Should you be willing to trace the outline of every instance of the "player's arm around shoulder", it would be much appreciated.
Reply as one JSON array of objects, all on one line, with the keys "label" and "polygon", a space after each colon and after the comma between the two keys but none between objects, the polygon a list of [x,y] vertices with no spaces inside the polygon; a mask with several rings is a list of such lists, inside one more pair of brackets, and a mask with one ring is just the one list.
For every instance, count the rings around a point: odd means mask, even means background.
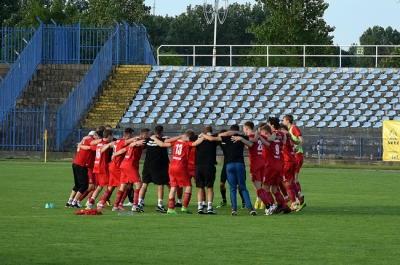
[{"label": "player's arm around shoulder", "polygon": [[206,134],[202,133],[198,136],[201,137],[203,137],[209,141],[222,141],[222,139],[220,135],[216,136],[212,136],[211,134]]},{"label": "player's arm around shoulder", "polygon": [[240,141],[244,143],[242,144],[244,144],[249,147],[252,147],[253,145],[254,144],[245,138],[241,136],[231,136],[231,140],[234,142]]},{"label": "player's arm around shoulder", "polygon": [[154,141],[158,146],[163,147],[169,147],[173,145],[173,144],[168,142],[164,142],[160,140],[154,135],[149,138]]}]

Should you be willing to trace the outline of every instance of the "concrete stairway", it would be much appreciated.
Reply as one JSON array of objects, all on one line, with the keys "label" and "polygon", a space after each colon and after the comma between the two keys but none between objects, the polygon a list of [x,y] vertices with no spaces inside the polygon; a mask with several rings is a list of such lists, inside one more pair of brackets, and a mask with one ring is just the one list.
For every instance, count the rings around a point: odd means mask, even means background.
[{"label": "concrete stairway", "polygon": [[44,102],[46,102],[48,109],[58,109],[64,102],[69,95],[76,87],[85,75],[91,65],[86,65],[82,64],[80,65],[74,64],[70,65],[54,64],[44,64],[39,66],[36,72],[29,84],[25,89],[17,102],[17,109],[28,108],[43,108]]},{"label": "concrete stairway", "polygon": [[151,66],[124,65],[116,68],[116,70],[109,80],[105,88],[101,91],[97,101],[94,104],[89,111],[82,125],[82,129],[93,129],[100,125],[110,125],[115,128],[129,107],[135,95],[151,70]]},{"label": "concrete stairway", "polygon": [[[6,76],[10,68],[9,66],[4,63],[0,63],[0,77],[4,79]],[[0,80],[0,84],[2,82],[1,78]]]}]

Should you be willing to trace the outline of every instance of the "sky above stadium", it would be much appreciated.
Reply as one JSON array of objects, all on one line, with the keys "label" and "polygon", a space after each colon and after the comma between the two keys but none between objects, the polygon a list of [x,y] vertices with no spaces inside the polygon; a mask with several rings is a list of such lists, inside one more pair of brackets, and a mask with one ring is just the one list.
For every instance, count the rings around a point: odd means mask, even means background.
[{"label": "sky above stadium", "polygon": [[[359,44],[359,38],[368,27],[372,27],[376,25],[381,26],[384,28],[390,26],[400,32],[400,5],[399,0],[324,0],[329,3],[329,7],[325,13],[325,20],[329,25],[337,27],[333,33],[334,37],[334,44],[341,45],[349,45],[353,43]],[[176,16],[186,11],[186,7],[190,4],[195,5],[202,5],[205,0],[156,0],[156,5],[155,14],[164,16],[168,14],[170,16]],[[229,0],[230,4],[234,2],[241,4],[248,2],[254,4],[255,0]],[[152,7],[155,0],[145,0],[145,4]],[[207,3],[214,3],[214,0],[207,0]]]}]

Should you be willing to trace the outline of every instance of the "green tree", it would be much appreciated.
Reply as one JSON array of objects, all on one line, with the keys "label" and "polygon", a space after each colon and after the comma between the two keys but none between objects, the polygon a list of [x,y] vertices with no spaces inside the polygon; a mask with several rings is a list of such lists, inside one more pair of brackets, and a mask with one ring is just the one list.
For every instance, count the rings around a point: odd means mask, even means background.
[{"label": "green tree", "polygon": [[[359,37],[360,45],[400,45],[400,33],[396,30],[389,26],[385,29],[380,26],[374,26],[373,28],[369,28]],[[364,47],[364,55],[376,55],[377,52],[379,55],[391,55],[394,51],[394,47],[379,47],[377,51],[375,47]],[[376,62],[375,58],[371,58],[365,57],[360,56],[352,60],[354,66],[359,67],[375,67]],[[379,66],[381,61],[386,59],[379,59],[378,62]],[[354,49],[353,51],[355,55],[356,54]],[[388,60],[384,63],[387,64]]]},{"label": "green tree", "polygon": [[105,25],[114,25],[113,19],[120,21],[125,20],[129,23],[138,22],[136,23],[142,22],[146,14],[150,13],[150,7],[145,5],[143,0],[89,0],[89,7],[88,12],[83,14],[82,16],[84,24]]},{"label": "green tree", "polygon": [[144,18],[142,22],[144,26],[145,25],[150,42],[153,46],[159,46],[163,44],[166,44],[166,40],[170,26],[170,25],[174,18],[173,17],[165,16],[167,17],[159,16],[155,16],[147,14]]},{"label": "green tree", "polygon": [[[400,57],[390,57],[382,59],[379,63],[379,67],[386,68],[400,68]],[[400,55],[400,48],[398,47],[396,47],[391,54],[392,55]]]},{"label": "green tree", "polygon": [[12,15],[13,14],[17,13],[21,7],[21,1],[17,0],[2,0],[2,4],[0,6],[0,22],[3,23],[3,21],[4,21],[10,18]]},{"label": "green tree", "polygon": [[[253,33],[256,38],[255,44],[282,45],[332,45],[333,36],[329,35],[335,28],[330,26],[324,21],[323,16],[325,11],[329,5],[322,0],[305,0],[301,1],[291,0],[276,0],[272,1],[264,0],[257,0],[264,5],[264,9],[268,11],[269,15],[261,25],[252,25],[247,31]],[[269,59],[270,65],[289,66],[302,65],[302,58],[298,56],[289,57],[273,57]],[[303,48],[289,47],[277,47],[269,49],[269,54],[288,54],[299,55],[303,54]],[[306,49],[307,54],[333,54],[335,49],[329,48],[313,47]],[[317,58],[311,58],[307,60],[307,66],[320,65],[322,60],[329,62],[323,62],[330,64],[332,60]],[[265,49],[255,49],[255,52],[265,53]],[[254,63],[262,63],[260,61]]]},{"label": "green tree", "polygon": [[[203,6],[197,5],[193,7],[188,5],[186,12],[174,18],[171,22],[170,27],[166,41],[167,44],[178,44],[189,45],[187,47],[173,49],[178,53],[182,54],[187,53],[192,54],[193,50],[190,45],[213,45],[214,24],[207,24],[204,15]],[[217,26],[217,45],[249,45],[255,38],[253,34],[245,32],[252,23],[257,25],[264,21],[266,15],[261,5],[253,5],[249,4],[241,5],[234,3],[228,7],[228,15],[224,23]],[[212,55],[212,47],[196,47],[196,54]],[[211,57],[196,57],[196,65],[210,65],[211,61]],[[224,57],[217,57],[217,65],[229,65],[230,62],[228,56]],[[217,55],[229,55],[229,48],[220,48],[217,48]],[[240,49],[236,48],[233,53],[240,54]],[[233,64],[235,65],[239,58],[234,58]]]}]

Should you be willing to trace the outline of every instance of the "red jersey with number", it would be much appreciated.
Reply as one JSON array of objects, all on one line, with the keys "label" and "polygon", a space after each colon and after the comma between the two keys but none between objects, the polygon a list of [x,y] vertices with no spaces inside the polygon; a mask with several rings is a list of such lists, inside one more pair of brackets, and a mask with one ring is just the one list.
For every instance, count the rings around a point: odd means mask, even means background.
[{"label": "red jersey with number", "polygon": [[[116,140],[114,143],[113,152],[114,154],[123,148],[125,148],[125,138],[123,138]],[[123,154],[121,155],[115,156],[111,163],[113,163],[116,168],[119,168],[125,156]]]},{"label": "red jersey with number", "polygon": [[286,137],[287,137],[286,143],[283,148],[283,153],[284,161],[291,162],[295,162],[296,160],[295,156],[294,155],[293,144],[291,140],[291,137],[289,133],[286,133]]},{"label": "red jersey with number", "polygon": [[109,149],[108,149],[102,153],[101,150],[102,147],[106,144],[108,144],[108,141],[105,141],[103,140],[95,146],[92,146],[90,147],[92,151],[95,151],[95,158],[94,162],[93,173],[106,173],[108,170],[107,164],[108,164]]},{"label": "red jersey with number", "polygon": [[[144,146],[138,146],[134,147],[127,147],[127,152],[126,150],[125,156],[121,163],[120,168],[132,168],[132,166],[138,168],[139,168],[139,163],[142,153]],[[142,140],[141,138],[136,138],[137,141]]]},{"label": "red jersey with number", "polygon": [[188,164],[189,151],[189,147],[192,146],[192,142],[185,142],[181,140],[178,140],[173,142],[172,141],[171,145],[173,148],[172,154],[172,158],[170,163],[170,167],[174,167],[187,168]]},{"label": "red jersey with number", "polygon": [[[94,152],[90,150],[86,150],[80,149],[77,153],[73,161],[73,163],[83,167],[92,167],[94,160]],[[89,146],[90,144],[94,139],[95,138],[89,138],[85,140],[84,140],[82,144],[85,145]]]},{"label": "red jersey with number", "polygon": [[281,141],[276,139],[273,142],[269,141],[270,145],[271,146],[265,146],[265,155],[267,159],[266,160],[266,165],[267,167],[271,167],[282,166],[281,159],[281,150],[280,145],[281,147]]},{"label": "red jersey with number", "polygon": [[[263,156],[263,144],[261,140],[259,138],[256,143],[252,143],[254,144],[250,147],[248,147],[248,152],[250,160],[250,167],[251,165],[260,164],[265,164],[265,160]],[[249,134],[249,138],[254,138],[255,136],[255,134],[251,134],[250,136]]]}]

